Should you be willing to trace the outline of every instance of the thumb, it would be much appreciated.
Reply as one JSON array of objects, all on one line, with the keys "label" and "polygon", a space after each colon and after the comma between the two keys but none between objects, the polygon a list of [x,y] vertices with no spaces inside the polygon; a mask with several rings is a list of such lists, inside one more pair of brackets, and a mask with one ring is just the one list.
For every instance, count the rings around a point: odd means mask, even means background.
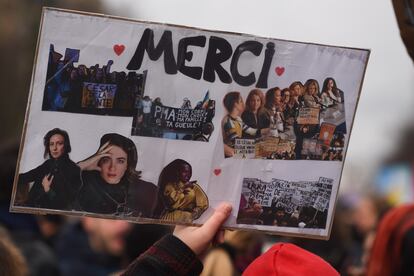
[{"label": "thumb", "polygon": [[214,236],[218,230],[229,216],[230,216],[232,210],[232,206],[228,203],[221,203],[217,208],[213,214],[200,228],[200,229],[208,240],[211,240]]}]

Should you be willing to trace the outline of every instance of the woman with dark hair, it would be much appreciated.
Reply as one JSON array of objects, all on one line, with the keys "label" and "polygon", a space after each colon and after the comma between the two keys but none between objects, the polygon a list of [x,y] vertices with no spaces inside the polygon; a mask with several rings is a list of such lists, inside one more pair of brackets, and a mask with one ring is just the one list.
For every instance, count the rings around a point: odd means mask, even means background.
[{"label": "woman with dark hair", "polygon": [[58,128],[49,131],[44,137],[44,158],[47,159],[42,165],[28,172],[20,174],[18,181],[19,190],[26,188],[30,182],[35,182],[30,190],[27,201],[23,200],[22,204],[26,206],[53,209],[68,210],[72,209],[72,204],[81,185],[80,174],[80,168],[68,157],[71,150],[69,136],[67,132]]},{"label": "woman with dark hair", "polygon": [[279,137],[279,132],[284,132],[284,117],[283,113],[285,109],[285,105],[283,101],[281,88],[277,87],[274,87],[269,89],[266,93],[265,113],[266,121],[270,124],[266,126],[270,128],[269,136]]},{"label": "woman with dark hair", "polygon": [[280,88],[278,87],[272,87],[274,88],[270,88],[266,93],[266,97],[265,95],[266,100],[265,105],[266,110],[270,113],[273,108],[278,109],[279,109],[282,111],[284,110],[284,106],[282,98],[282,93]]},{"label": "woman with dark hair", "polygon": [[207,196],[200,186],[197,183],[197,181],[190,181],[192,174],[192,168],[189,163],[181,159],[176,159],[167,165],[162,171],[159,177],[158,188],[159,186],[158,197],[158,202],[154,217],[169,221],[190,222],[200,217],[203,212],[207,209],[209,205]]},{"label": "woman with dark hair", "polygon": [[82,170],[82,177],[83,185],[77,197],[78,210],[95,213],[141,217],[151,217],[157,192],[157,187],[153,184],[140,179],[140,172],[135,169],[137,164],[138,158],[136,147],[132,140],[116,133],[110,133],[102,136],[97,153],[78,164]]},{"label": "woman with dark hair", "polygon": [[322,89],[321,100],[321,104],[326,107],[330,107],[334,105],[343,101],[343,97],[342,97],[339,89],[337,88],[336,83],[334,79],[330,77],[329,77],[324,80],[324,81]]},{"label": "woman with dark hair", "polygon": [[[248,126],[255,129],[262,129],[269,126],[269,121],[265,114],[264,107],[264,97],[263,92],[259,89],[252,89],[248,95],[246,101],[246,106],[244,111],[241,116],[244,123]],[[256,135],[250,135],[246,133],[242,137],[253,139],[256,138]]]}]

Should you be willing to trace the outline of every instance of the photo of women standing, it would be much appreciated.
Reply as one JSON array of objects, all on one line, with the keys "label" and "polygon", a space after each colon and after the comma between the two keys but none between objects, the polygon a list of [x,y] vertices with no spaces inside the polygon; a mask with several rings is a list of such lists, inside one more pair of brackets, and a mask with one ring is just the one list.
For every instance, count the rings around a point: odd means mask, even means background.
[{"label": "photo of women standing", "polygon": [[157,187],[153,184],[140,179],[140,171],[136,170],[138,158],[136,146],[132,140],[119,134],[113,133],[109,133],[101,137],[98,151],[90,157],[78,163],[82,171],[82,179],[83,185],[79,192],[77,199],[78,209],[82,211],[101,214],[108,214],[122,216],[145,217],[151,217],[156,200],[157,192]]},{"label": "photo of women standing", "polygon": [[159,186],[158,197],[158,201],[155,213],[153,217],[173,222],[191,222],[196,219],[198,219],[201,215],[209,206],[208,197],[196,181],[190,181],[192,174],[192,168],[190,164],[184,160],[180,159],[176,159],[167,165],[162,171],[159,177],[158,188]]},{"label": "photo of women standing", "polygon": [[[18,178],[18,191],[30,190],[26,199],[21,194],[16,196],[21,198],[19,204],[30,207],[65,210],[71,210],[77,193],[81,185],[80,172],[80,168],[68,157],[71,151],[71,147],[68,133],[60,128],[55,128],[46,133],[43,140],[44,148],[44,158],[47,159],[42,165],[25,173],[20,174]],[[31,189],[29,184],[33,182]]]}]

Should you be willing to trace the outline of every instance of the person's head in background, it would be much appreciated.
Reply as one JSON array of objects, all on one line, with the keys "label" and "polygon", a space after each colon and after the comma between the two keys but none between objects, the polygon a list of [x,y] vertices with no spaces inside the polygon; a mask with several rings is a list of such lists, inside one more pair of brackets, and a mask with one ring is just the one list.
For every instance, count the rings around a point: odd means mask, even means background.
[{"label": "person's head in background", "polygon": [[126,237],[132,228],[131,224],[125,221],[121,220],[99,219],[100,218],[83,217],[81,220],[84,229],[88,235],[89,243],[92,249],[96,252],[107,254],[113,256],[121,256],[125,251],[126,243],[125,241]]},{"label": "person's head in background", "polygon": [[376,229],[379,220],[389,208],[388,204],[381,198],[375,195],[367,195],[358,198],[352,210],[352,214],[351,218],[352,222],[352,226],[354,231],[354,238],[360,239],[361,241],[365,238],[367,234]]},{"label": "person's head in background", "polygon": [[318,256],[291,243],[276,243],[266,252],[252,262],[243,273],[244,276],[269,275],[287,276],[294,275],[313,275],[334,276],[338,276],[339,274],[331,265]]},{"label": "person's head in background", "polygon": [[414,275],[414,204],[404,205],[392,209],[384,215],[383,219],[380,221],[369,257],[366,276],[380,275],[385,276],[397,276]]},{"label": "person's head in background", "polygon": [[17,247],[13,243],[9,238],[7,233],[4,229],[0,227],[0,276],[7,276],[11,275],[16,276],[23,276],[28,275],[27,266],[26,262],[23,256]]}]

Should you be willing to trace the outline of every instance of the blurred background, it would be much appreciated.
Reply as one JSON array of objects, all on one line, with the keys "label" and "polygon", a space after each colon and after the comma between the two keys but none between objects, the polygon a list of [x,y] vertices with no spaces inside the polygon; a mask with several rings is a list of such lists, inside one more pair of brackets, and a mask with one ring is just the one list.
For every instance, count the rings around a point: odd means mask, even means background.
[{"label": "blurred background", "polygon": [[[110,221],[102,227],[102,222],[56,216],[37,216],[9,213],[8,208],[30,84],[42,6],[49,6],[128,17],[139,20],[175,24],[215,30],[245,33],[266,37],[351,47],[372,49],[352,131],[341,182],[331,240],[323,242],[304,240],[294,241],[325,258],[345,275],[362,275],[364,260],[364,248],[369,246],[369,235],[386,209],[390,206],[414,200],[412,171],[414,128],[413,114],[414,68],[401,37],[392,3],[388,0],[356,0],[340,1],[334,0],[248,1],[212,0],[203,2],[186,0],[167,1],[155,0],[61,0],[57,1],[23,0],[0,0],[0,82],[2,86],[0,109],[2,128],[0,135],[1,204],[0,225],[18,248],[14,261],[26,263],[30,275],[68,275],[73,272],[69,268],[83,256],[92,256],[90,275],[106,275],[123,267],[153,242],[172,229],[164,226],[139,226]],[[232,260],[238,272],[263,248],[281,237],[242,235],[228,235],[228,244],[245,244],[237,258]],[[102,237],[101,229],[114,229],[113,234]],[[72,244],[79,244],[78,249],[67,250]],[[129,248],[123,239],[128,239],[133,248]]]}]

